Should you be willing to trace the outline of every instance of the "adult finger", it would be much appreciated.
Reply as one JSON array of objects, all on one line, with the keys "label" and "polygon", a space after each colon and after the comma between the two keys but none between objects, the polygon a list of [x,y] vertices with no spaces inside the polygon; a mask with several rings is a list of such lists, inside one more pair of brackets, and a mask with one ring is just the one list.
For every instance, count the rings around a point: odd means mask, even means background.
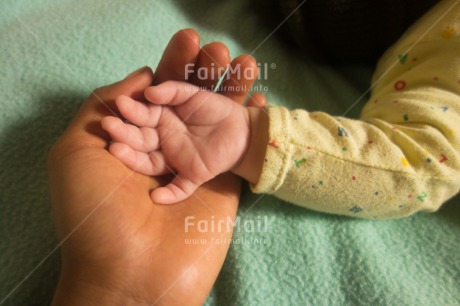
[{"label": "adult finger", "polygon": [[240,104],[243,104],[248,94],[251,89],[254,82],[257,78],[258,74],[258,68],[257,64],[255,60],[252,56],[248,55],[241,55],[230,62],[230,67],[227,75],[221,87],[220,93]]},{"label": "adult finger", "polygon": [[100,123],[103,117],[113,115],[118,115],[114,100],[119,96],[124,95],[139,99],[143,99],[143,90],[153,82],[153,75],[152,70],[147,66],[136,71],[124,79],[116,83],[96,89],[84,103],[54,147],[59,147],[66,151],[82,147],[105,148],[110,140],[109,135],[102,128]]},{"label": "adult finger", "polygon": [[223,44],[219,42],[213,42],[202,47],[199,54],[195,67],[195,71],[191,78],[191,83],[209,90],[213,90],[215,86],[227,68],[230,62],[230,56],[228,48]]},{"label": "adult finger", "polygon": [[197,61],[200,50],[200,38],[197,32],[192,29],[184,29],[177,32],[171,39],[164,52],[155,72],[155,78],[153,84],[159,84],[165,81],[172,80],[182,81],[187,80],[187,78],[191,76],[194,70],[194,66]]},{"label": "adult finger", "polygon": [[263,94],[259,93],[255,93],[249,97],[247,104],[248,107],[253,107],[266,108],[266,98]]}]

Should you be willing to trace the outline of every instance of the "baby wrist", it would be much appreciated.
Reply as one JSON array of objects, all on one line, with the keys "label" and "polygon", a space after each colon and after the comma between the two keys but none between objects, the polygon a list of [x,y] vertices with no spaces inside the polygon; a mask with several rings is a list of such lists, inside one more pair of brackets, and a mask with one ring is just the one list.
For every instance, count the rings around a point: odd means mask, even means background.
[{"label": "baby wrist", "polygon": [[269,123],[269,118],[266,110],[258,107],[248,107],[250,130],[250,139],[249,146],[245,155],[240,163],[234,168],[231,171],[249,182],[253,184],[257,183],[261,174],[266,151],[266,146],[269,137],[268,133]]}]

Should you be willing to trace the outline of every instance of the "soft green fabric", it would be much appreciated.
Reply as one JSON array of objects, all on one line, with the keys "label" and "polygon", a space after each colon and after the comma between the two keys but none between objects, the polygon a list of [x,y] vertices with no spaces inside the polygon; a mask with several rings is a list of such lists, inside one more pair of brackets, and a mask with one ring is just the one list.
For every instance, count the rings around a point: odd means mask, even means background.
[{"label": "soft green fabric", "polygon": [[[268,70],[268,80],[258,83],[269,87],[267,94],[271,100],[289,107],[302,107],[311,110],[323,110],[340,115],[367,89],[372,67],[328,67],[309,61],[298,52],[290,50],[274,37],[262,43],[272,29],[263,27],[247,1],[122,1],[58,0],[26,1],[1,0],[0,5],[0,144],[0,190],[1,220],[0,243],[0,302],[16,289],[2,305],[45,305],[50,302],[59,272],[59,253],[53,250],[57,243],[52,226],[46,179],[46,152],[67,124],[78,107],[93,88],[119,80],[133,70],[146,64],[155,66],[170,37],[180,28],[195,27],[202,35],[202,43],[220,40],[228,45],[233,56],[256,49],[254,54],[258,61],[276,64],[276,68]],[[432,214],[419,214],[407,219],[388,221],[370,221],[326,215],[290,205],[271,197],[252,195],[246,185],[243,192],[239,214],[242,222],[267,218],[272,221],[265,232],[237,231],[234,237],[240,239],[231,248],[221,273],[206,305],[454,305],[460,303],[460,211],[458,197],[443,206],[439,212]],[[364,103],[363,99],[349,114],[356,116]]]}]

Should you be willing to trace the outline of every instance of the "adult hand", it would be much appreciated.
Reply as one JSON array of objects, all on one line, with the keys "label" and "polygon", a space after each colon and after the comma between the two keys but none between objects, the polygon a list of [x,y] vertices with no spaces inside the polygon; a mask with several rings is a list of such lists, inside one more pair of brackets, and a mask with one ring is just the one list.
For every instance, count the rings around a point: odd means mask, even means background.
[{"label": "adult hand", "polygon": [[[53,213],[58,237],[61,242],[62,264],[61,275],[54,299],[53,305],[144,305],[201,305],[210,291],[221,267],[228,249],[228,244],[212,244],[210,239],[231,239],[231,232],[215,232],[201,233],[194,227],[183,228],[185,218],[192,216],[197,220],[214,220],[230,217],[233,221],[236,213],[240,183],[239,179],[231,174],[225,174],[204,185],[188,200],[173,206],[153,205],[149,193],[161,184],[161,180],[133,172],[107,151],[110,138],[101,128],[101,119],[115,111],[114,99],[121,94],[141,100],[144,89],[152,84],[168,80],[185,80],[185,65],[192,63],[209,70],[213,61],[224,67],[229,61],[228,51],[223,44],[215,43],[205,46],[200,51],[198,34],[191,29],[179,31],[171,40],[158,67],[155,77],[149,67],[137,71],[121,81],[95,90],[76,115],[67,129],[50,151],[48,163]],[[208,244],[186,244],[188,238],[208,239]],[[195,80],[196,85],[207,86],[215,84],[215,80]],[[235,100],[242,101],[248,92],[242,90]],[[255,65],[254,59],[245,57],[244,65]],[[241,80],[251,85],[254,80]]]}]

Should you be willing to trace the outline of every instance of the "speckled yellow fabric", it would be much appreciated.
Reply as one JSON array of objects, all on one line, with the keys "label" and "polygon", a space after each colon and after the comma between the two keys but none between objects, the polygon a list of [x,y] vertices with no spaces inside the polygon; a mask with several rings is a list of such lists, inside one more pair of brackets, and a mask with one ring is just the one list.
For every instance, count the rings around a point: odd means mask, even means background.
[{"label": "speckled yellow fabric", "polygon": [[387,51],[380,60],[373,78],[372,96],[363,109],[360,120],[331,116],[325,113],[300,110],[289,111],[282,107],[269,107],[269,139],[264,166],[259,182],[251,188],[258,193],[268,193],[295,204],[323,212],[367,218],[393,218],[407,216],[419,211],[435,211],[447,200],[456,194],[460,187],[460,1],[448,0],[440,3],[409,29],[397,43]]}]

